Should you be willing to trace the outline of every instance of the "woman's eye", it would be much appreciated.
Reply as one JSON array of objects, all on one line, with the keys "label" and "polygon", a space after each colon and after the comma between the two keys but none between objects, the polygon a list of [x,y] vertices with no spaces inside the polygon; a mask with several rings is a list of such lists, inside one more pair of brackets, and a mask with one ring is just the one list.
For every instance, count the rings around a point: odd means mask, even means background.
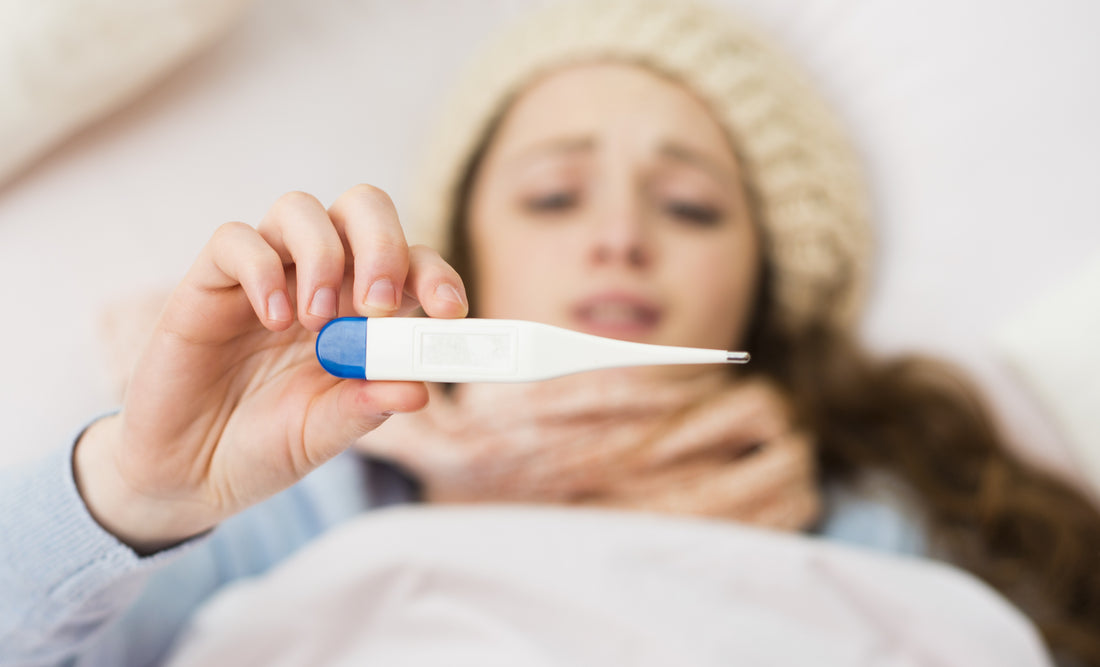
[{"label": "woman's eye", "polygon": [[715,207],[684,201],[670,201],[665,206],[666,212],[678,219],[701,226],[712,226],[718,224],[722,218],[722,212]]},{"label": "woman's eye", "polygon": [[533,212],[555,212],[567,210],[577,204],[578,197],[575,193],[567,192],[557,192],[529,199],[526,203],[526,208]]}]

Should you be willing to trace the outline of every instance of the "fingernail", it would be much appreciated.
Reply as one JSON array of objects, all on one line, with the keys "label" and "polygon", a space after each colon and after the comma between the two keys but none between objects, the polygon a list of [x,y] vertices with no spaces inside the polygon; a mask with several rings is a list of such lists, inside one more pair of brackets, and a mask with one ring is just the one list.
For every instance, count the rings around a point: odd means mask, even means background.
[{"label": "fingernail", "polygon": [[322,287],[315,291],[308,310],[309,314],[317,317],[330,318],[334,318],[337,313],[336,293],[334,288],[330,287]]},{"label": "fingernail", "polygon": [[446,283],[442,283],[435,289],[434,294],[435,298],[454,302],[460,305],[465,305],[460,293],[453,285]]},{"label": "fingernail", "polygon": [[276,290],[269,295],[267,303],[267,316],[269,320],[280,322],[292,321],[292,314],[288,298],[285,292],[281,290]]},{"label": "fingernail", "polygon": [[396,292],[392,282],[388,279],[383,278],[376,281],[371,285],[367,293],[365,301],[366,305],[381,310],[394,310],[397,306]]}]

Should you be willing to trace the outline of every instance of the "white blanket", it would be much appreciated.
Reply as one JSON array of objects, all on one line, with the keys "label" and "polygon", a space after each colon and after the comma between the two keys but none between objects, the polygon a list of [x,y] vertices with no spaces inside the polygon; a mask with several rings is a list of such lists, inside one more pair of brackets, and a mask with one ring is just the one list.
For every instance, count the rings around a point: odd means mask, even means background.
[{"label": "white blanket", "polygon": [[679,518],[545,508],[402,508],[368,514],[331,532],[264,577],[231,586],[201,610],[169,662],[172,666],[226,664],[301,665],[533,665],[833,665],[1003,667],[1050,664],[1035,630],[1021,614],[972,577],[942,565],[862,551],[808,537],[771,533],[722,523]]}]

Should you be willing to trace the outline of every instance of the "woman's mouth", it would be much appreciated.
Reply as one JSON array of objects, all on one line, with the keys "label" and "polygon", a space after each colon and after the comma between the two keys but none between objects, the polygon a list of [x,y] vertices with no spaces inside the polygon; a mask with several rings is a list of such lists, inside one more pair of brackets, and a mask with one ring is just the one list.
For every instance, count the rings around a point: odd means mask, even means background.
[{"label": "woman's mouth", "polygon": [[613,338],[640,341],[650,336],[656,331],[661,319],[661,309],[654,302],[643,297],[626,293],[608,293],[587,298],[575,306],[572,313],[576,328],[587,333]]}]

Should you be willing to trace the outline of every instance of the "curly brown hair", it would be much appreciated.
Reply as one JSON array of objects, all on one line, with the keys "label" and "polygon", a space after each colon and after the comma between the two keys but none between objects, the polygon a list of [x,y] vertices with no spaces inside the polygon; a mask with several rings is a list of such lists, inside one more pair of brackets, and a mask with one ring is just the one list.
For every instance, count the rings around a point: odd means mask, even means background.
[{"label": "curly brown hair", "polygon": [[1062,480],[1021,460],[1007,444],[980,393],[958,368],[939,360],[913,355],[874,359],[847,333],[812,327],[795,334],[769,330],[765,323],[752,343],[753,372],[771,378],[789,393],[797,419],[816,437],[820,467],[824,479],[850,483],[869,470],[886,471],[911,489],[921,504],[935,551],[986,581],[1021,608],[1038,626],[1059,664],[1100,666],[1100,513],[1085,495]]}]

